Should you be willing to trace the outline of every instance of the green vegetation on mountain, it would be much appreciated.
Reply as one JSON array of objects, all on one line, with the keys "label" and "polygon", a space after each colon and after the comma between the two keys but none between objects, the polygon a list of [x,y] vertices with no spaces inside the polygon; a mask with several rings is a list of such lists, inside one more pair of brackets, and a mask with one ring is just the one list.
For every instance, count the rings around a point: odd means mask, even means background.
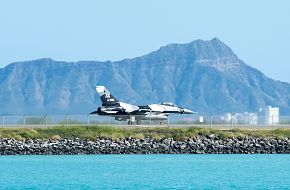
[{"label": "green vegetation on mountain", "polygon": [[281,115],[290,115],[290,84],[270,79],[261,72],[245,63],[225,44],[216,38],[211,40],[196,40],[190,43],[182,44],[170,44],[146,55],[130,59],[126,59],[119,61],[108,61],[104,62],[92,61],[68,62],[45,59],[13,63],[0,69],[0,113],[15,115],[62,114],[66,113],[75,114],[86,114],[95,110],[100,104],[94,85],[105,85],[118,100],[138,105],[168,101],[195,111],[199,113],[214,114],[255,112],[267,105],[276,106],[280,108]]}]

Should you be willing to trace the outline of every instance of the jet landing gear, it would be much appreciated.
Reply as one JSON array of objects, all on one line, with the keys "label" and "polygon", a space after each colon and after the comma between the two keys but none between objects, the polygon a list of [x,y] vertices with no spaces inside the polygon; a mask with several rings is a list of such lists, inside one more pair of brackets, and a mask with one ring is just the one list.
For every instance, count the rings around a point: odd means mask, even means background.
[{"label": "jet landing gear", "polygon": [[[141,120],[136,120],[136,124],[138,125],[141,125]],[[128,125],[132,125],[133,123],[132,119],[131,121],[130,119],[128,122]]]},{"label": "jet landing gear", "polygon": [[[141,120],[136,120],[136,124],[139,125],[143,124],[142,123]],[[128,123],[128,125],[133,125],[133,121],[131,120],[129,120]]]},{"label": "jet landing gear", "polygon": [[128,125],[132,125],[134,122],[135,124],[135,120],[137,125],[141,125],[141,120],[139,118],[137,119],[136,120],[135,116],[130,116],[130,119],[128,121]]}]

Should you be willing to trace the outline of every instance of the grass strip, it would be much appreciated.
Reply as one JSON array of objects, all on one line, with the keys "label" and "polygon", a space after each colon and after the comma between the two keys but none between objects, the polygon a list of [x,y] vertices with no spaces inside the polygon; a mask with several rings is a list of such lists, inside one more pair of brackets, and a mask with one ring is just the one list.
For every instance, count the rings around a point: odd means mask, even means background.
[{"label": "grass strip", "polygon": [[281,139],[286,137],[290,139],[290,129],[225,129],[203,128],[196,127],[178,128],[155,127],[149,128],[130,128],[128,127],[124,128],[109,126],[68,126],[70,127],[58,126],[60,127],[36,128],[0,128],[0,138],[12,138],[17,140],[21,140],[29,138],[32,139],[59,139],[63,138],[72,139],[78,138],[86,140],[94,140],[98,138],[107,138],[115,140],[129,137],[133,138],[138,139],[149,137],[153,138],[157,140],[167,138],[173,138],[176,140],[184,140],[188,138],[193,138],[199,135],[208,136],[212,134],[221,139],[230,138],[241,138],[251,136],[255,137],[272,138],[276,138]]}]

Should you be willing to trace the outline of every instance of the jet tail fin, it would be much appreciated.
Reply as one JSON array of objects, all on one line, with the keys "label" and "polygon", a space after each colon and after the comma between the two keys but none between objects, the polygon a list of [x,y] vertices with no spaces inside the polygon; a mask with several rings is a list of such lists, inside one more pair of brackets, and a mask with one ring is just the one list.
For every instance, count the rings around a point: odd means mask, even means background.
[{"label": "jet tail fin", "polygon": [[118,104],[118,100],[107,90],[105,86],[96,86],[96,90],[100,96],[101,102],[102,100],[102,106],[113,106],[117,104]]}]

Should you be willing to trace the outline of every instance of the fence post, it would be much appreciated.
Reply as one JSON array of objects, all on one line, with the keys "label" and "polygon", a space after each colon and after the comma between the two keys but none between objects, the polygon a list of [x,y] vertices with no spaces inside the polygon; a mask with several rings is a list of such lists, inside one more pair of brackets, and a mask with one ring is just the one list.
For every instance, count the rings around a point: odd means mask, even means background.
[{"label": "fence post", "polygon": [[23,125],[26,125],[26,118],[24,114],[23,117]]},{"label": "fence post", "polygon": [[2,128],[4,128],[4,113],[2,116]]},{"label": "fence post", "polygon": [[68,113],[66,116],[66,126],[68,126]]},{"label": "fence post", "polygon": [[251,122],[250,120],[250,125],[254,125],[254,118],[253,117],[255,116],[251,115],[251,120],[250,118]]},{"label": "fence post", "polygon": [[231,127],[233,128],[234,123],[233,118],[233,114],[231,114]]},{"label": "fence post", "polygon": [[169,122],[169,117],[168,115],[167,124],[169,128],[170,123]]},{"label": "fence post", "polygon": [[212,125],[213,119],[212,115],[210,115],[210,126],[212,129]]},{"label": "fence post", "polygon": [[88,125],[90,125],[90,115],[88,115],[87,118]]},{"label": "fence post", "polygon": [[272,115],[272,120],[271,124],[274,125],[273,119],[274,115]]},{"label": "fence post", "polygon": [[109,115],[109,126],[111,123],[111,115]]},{"label": "fence post", "polygon": [[150,111],[150,127],[152,125],[151,116],[152,116],[151,113],[151,108]]},{"label": "fence post", "polygon": [[46,113],[45,118],[45,127],[47,127],[47,117],[48,117]]}]

